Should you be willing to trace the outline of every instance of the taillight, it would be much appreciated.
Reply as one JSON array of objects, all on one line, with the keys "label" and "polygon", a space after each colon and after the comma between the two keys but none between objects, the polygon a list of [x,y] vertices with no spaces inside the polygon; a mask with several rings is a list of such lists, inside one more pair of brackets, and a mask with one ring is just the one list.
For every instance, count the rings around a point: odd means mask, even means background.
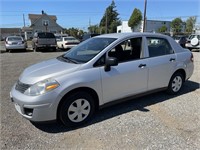
[{"label": "taillight", "polygon": [[191,62],[194,62],[194,58],[193,53],[191,53],[191,57],[190,58]]}]

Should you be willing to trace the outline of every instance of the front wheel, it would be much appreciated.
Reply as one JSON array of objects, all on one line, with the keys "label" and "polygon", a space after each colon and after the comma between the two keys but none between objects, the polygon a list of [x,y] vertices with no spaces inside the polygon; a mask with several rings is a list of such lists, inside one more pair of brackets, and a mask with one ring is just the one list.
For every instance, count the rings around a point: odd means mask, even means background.
[{"label": "front wheel", "polygon": [[60,107],[59,112],[59,117],[62,123],[67,126],[77,126],[81,125],[85,123],[90,119],[93,114],[95,109],[95,105],[93,99],[91,95],[85,92],[77,92],[73,94],[64,98],[64,100]]},{"label": "front wheel", "polygon": [[181,89],[184,81],[183,76],[182,74],[177,72],[177,73],[174,74],[171,78],[168,86],[167,93],[170,94],[177,94]]}]

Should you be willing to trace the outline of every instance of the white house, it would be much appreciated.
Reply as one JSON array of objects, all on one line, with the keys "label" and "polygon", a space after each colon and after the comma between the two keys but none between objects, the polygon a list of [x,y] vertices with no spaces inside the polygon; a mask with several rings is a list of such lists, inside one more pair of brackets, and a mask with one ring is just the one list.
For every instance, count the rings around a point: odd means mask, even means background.
[{"label": "white house", "polygon": [[[162,21],[152,20],[148,20],[147,19],[146,24],[145,32],[157,32],[159,28],[163,27],[161,26],[165,26],[167,27],[167,31],[169,34],[170,30],[170,23],[172,22],[168,21]],[[122,32],[122,33],[125,32],[132,32],[131,28],[128,25],[128,21],[122,21],[122,25],[117,27],[117,33]],[[132,31],[135,32],[142,32],[143,30],[143,21],[141,21],[141,23]]]}]

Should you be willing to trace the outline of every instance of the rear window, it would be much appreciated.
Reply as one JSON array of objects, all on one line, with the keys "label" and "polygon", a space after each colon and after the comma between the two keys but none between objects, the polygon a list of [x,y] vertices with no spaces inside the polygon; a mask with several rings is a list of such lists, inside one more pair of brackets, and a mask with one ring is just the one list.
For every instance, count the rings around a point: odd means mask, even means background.
[{"label": "rear window", "polygon": [[52,33],[47,33],[43,32],[45,33],[38,33],[38,37],[41,38],[55,38],[54,34]]},{"label": "rear window", "polygon": [[68,38],[68,37],[63,39],[66,41],[70,41],[75,40],[77,39],[70,37]]},{"label": "rear window", "polygon": [[20,37],[8,37],[8,41],[22,41],[22,38]]}]

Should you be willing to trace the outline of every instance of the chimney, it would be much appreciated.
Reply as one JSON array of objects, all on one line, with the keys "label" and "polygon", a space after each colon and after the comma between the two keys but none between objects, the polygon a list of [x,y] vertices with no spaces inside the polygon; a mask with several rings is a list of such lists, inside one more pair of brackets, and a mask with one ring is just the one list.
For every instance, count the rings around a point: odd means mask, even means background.
[{"label": "chimney", "polygon": [[42,9],[42,14],[44,14],[44,11]]}]

